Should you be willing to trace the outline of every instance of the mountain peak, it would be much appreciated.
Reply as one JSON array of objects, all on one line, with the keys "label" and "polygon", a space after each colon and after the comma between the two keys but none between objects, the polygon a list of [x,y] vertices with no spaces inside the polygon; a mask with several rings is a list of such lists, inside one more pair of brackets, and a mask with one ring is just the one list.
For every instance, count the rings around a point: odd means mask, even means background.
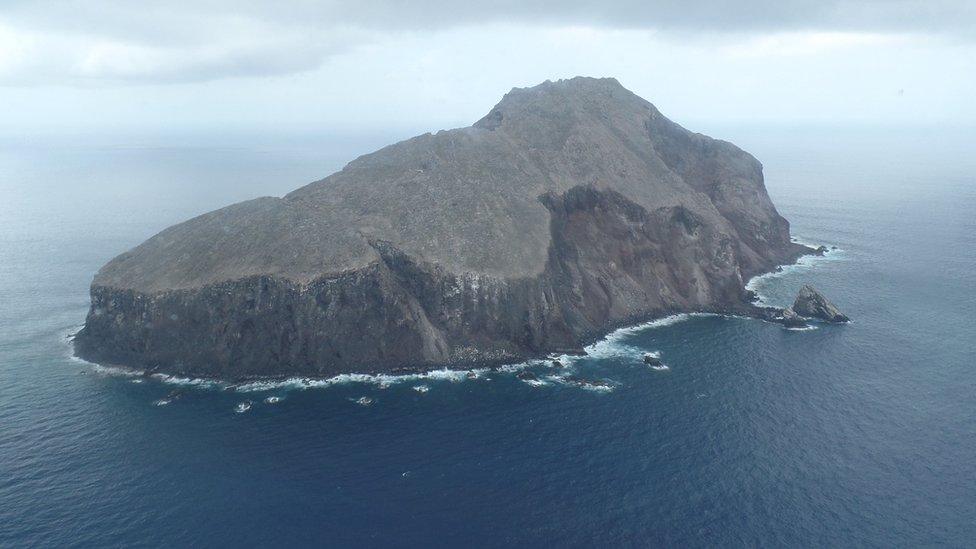
[{"label": "mountain peak", "polygon": [[513,88],[511,92],[523,91],[543,93],[556,91],[578,93],[591,93],[600,91],[615,90],[627,91],[616,78],[610,77],[599,77],[577,76],[572,78],[560,79],[555,81],[547,80],[537,85],[523,88]]},{"label": "mountain peak", "polygon": [[572,78],[553,81],[548,80],[535,86],[523,88],[514,88],[484,117],[476,123],[475,127],[493,130],[506,125],[505,119],[531,120],[537,123],[541,119],[556,119],[565,120],[578,119],[581,113],[603,114],[626,111],[630,115],[646,114],[649,109],[655,111],[654,107],[625,88],[614,77],[599,78],[578,76]]}]

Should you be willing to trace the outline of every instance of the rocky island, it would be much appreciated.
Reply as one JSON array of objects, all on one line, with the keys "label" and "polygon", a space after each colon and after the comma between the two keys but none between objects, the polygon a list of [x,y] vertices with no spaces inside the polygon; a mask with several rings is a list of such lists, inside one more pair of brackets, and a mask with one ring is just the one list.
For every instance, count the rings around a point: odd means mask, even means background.
[{"label": "rocky island", "polygon": [[675,312],[707,311],[783,319],[752,304],[743,282],[814,250],[790,241],[789,223],[778,214],[765,190],[760,162],[732,144],[687,131],[613,79],[576,78],[510,91],[485,117],[469,127],[418,136],[355,159],[341,171],[280,197],[259,198],[213,211],[167,229],[109,262],[97,273],[91,287],[91,310],[75,341],[76,354],[88,360],[181,374],[232,379],[287,375],[328,376],[348,372],[380,372],[504,363],[559,352],[580,352],[584,344],[619,326]]}]

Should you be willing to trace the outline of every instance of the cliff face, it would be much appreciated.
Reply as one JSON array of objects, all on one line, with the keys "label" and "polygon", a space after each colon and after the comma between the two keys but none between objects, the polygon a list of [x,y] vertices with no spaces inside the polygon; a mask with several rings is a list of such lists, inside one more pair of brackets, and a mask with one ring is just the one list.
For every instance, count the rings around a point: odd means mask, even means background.
[{"label": "cliff face", "polygon": [[76,337],[76,352],[85,359],[189,374],[229,377],[315,375],[505,362],[555,351],[578,351],[584,341],[624,323],[676,311],[753,311],[742,289],[745,278],[790,261],[808,250],[790,242],[788,222],[776,212],[764,188],[760,162],[731,144],[686,131],[612,79],[576,78],[512,91],[474,126],[419,136],[356,159],[339,172],[280,198],[262,198],[230,206],[171,227],[108,263],[96,276],[91,289],[92,305],[84,328]]}]

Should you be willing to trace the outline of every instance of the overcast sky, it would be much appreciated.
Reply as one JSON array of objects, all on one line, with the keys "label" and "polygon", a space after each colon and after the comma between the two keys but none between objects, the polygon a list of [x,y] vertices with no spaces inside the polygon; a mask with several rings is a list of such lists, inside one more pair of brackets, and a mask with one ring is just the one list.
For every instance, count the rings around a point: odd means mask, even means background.
[{"label": "overcast sky", "polygon": [[509,88],[578,75],[613,76],[681,123],[947,124],[976,126],[976,2],[964,0],[893,1],[721,0],[670,2],[648,0],[451,2],[446,0],[329,2],[319,1],[197,0],[190,2],[88,0],[82,1],[4,0],[0,5],[0,133],[233,130],[342,132],[397,128],[429,130],[470,124],[489,110]]}]

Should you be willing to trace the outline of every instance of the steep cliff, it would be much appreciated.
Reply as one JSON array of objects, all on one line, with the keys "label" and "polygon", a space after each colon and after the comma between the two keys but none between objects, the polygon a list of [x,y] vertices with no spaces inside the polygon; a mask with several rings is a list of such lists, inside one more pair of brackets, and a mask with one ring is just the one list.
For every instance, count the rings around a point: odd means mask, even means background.
[{"label": "steep cliff", "polygon": [[583,342],[624,323],[678,311],[755,312],[742,286],[747,278],[810,251],[790,241],[788,222],[776,212],[764,188],[761,163],[733,145],[685,130],[612,79],[575,78],[512,91],[474,126],[415,137],[356,159],[339,172],[280,198],[260,198],[211,212],[165,230],[105,265],[93,280],[91,311],[75,342],[78,355],[91,360],[190,374],[234,378],[299,374],[316,375],[505,362],[560,351],[580,351]]}]

